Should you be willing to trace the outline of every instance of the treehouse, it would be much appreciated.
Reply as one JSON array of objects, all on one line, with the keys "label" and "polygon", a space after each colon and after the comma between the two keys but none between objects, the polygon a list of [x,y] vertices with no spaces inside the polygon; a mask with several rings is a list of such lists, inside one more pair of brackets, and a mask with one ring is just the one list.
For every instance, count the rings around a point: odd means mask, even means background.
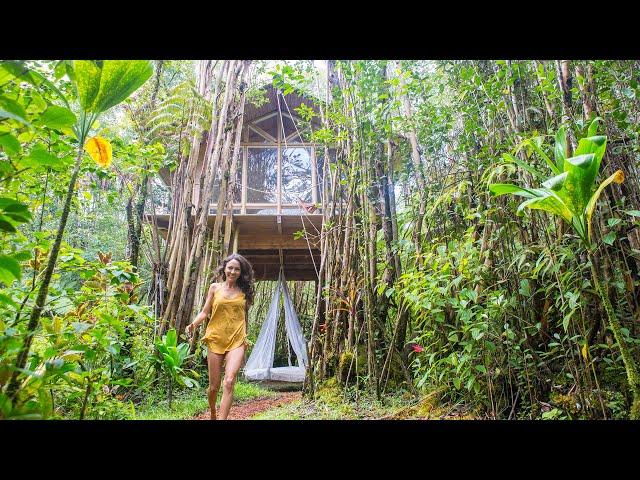
[{"label": "treehouse", "polygon": [[[261,106],[246,101],[235,179],[230,182],[233,199],[232,212],[223,211],[223,221],[231,214],[230,230],[224,234],[229,240],[230,249],[246,257],[253,265],[257,280],[278,280],[281,264],[286,280],[317,281],[317,270],[320,264],[319,236],[322,220],[320,208],[324,149],[306,141],[311,129],[320,128],[317,114],[311,121],[304,122],[297,113],[297,109],[312,109],[318,114],[312,101],[294,93],[284,95],[271,86],[262,88],[266,101]],[[219,174],[212,193],[213,202],[209,208],[208,226],[213,226],[218,209],[217,201],[220,188]],[[169,222],[169,214],[156,215],[157,225],[166,232]],[[166,185],[171,186],[171,172],[163,170],[161,176]],[[199,184],[195,184],[193,204],[198,204]]]}]

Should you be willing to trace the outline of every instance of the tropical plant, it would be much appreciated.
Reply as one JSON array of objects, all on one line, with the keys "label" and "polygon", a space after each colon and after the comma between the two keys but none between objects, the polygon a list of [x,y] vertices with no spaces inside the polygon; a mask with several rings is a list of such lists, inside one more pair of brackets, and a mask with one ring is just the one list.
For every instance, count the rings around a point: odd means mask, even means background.
[{"label": "tropical plant", "polygon": [[[556,175],[542,183],[542,188],[526,188],[511,184],[491,184],[489,188],[492,195],[514,194],[527,199],[518,206],[518,213],[522,214],[525,208],[543,210],[559,216],[573,227],[588,255],[594,285],[603,303],[609,323],[621,352],[626,371],[628,383],[633,395],[633,402],[629,416],[634,419],[640,418],[640,380],[632,354],[622,333],[620,323],[612,306],[607,290],[602,284],[598,270],[597,245],[593,242],[591,220],[598,200],[603,190],[613,182],[620,184],[624,181],[624,173],[619,169],[597,186],[596,180],[606,148],[607,138],[602,135],[596,135],[597,123],[599,119],[595,119],[588,128],[588,137],[580,139],[578,146],[573,156],[566,158],[567,142],[564,130],[560,130],[556,136],[555,151],[555,164],[541,149],[537,149],[547,164]],[[541,175],[533,166],[525,169],[539,178]]]},{"label": "tropical plant", "polygon": [[[158,354],[155,358],[160,367],[167,375],[169,383],[168,394],[168,401],[170,409],[172,401],[173,386],[174,382],[189,388],[199,387],[199,382],[184,374],[185,370],[182,367],[185,361],[190,357],[189,352],[189,343],[185,343],[177,344],[177,335],[176,331],[173,327],[160,339],[155,342]],[[188,370],[192,375],[197,376],[196,371]]]},{"label": "tropical plant", "polygon": [[[73,134],[77,141],[77,153],[72,175],[68,186],[63,209],[54,243],[50,251],[48,261],[27,328],[26,338],[17,358],[14,372],[8,388],[9,397],[14,397],[18,389],[18,378],[20,371],[26,364],[34,333],[39,322],[44,307],[68,218],[85,149],[100,165],[108,165],[111,160],[111,147],[107,141],[99,137],[92,139],[85,145],[88,135],[94,123],[102,113],[126,99],[150,77],[153,71],[150,61],[140,61],[104,60],[106,61],[76,61],[70,70],[73,82],[76,88],[79,102],[79,116],[73,127]],[[76,115],[68,108],[58,107],[56,117],[75,121]],[[69,107],[66,97],[61,95],[65,105]]]}]

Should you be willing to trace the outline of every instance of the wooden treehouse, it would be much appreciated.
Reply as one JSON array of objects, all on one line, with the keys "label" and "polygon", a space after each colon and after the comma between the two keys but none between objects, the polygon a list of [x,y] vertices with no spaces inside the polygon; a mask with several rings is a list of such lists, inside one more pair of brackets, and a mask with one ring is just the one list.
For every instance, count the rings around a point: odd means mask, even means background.
[{"label": "wooden treehouse", "polygon": [[[316,281],[320,262],[320,235],[322,220],[320,208],[324,149],[304,141],[305,131],[295,109],[304,104],[316,111],[312,101],[296,94],[283,95],[271,86],[263,87],[268,101],[259,107],[247,101],[245,105],[240,154],[235,180],[232,184],[233,208],[231,213],[223,212],[223,226],[228,214],[232,215],[230,232],[224,232],[230,239],[231,250],[245,256],[254,267],[256,280],[277,280],[281,264],[286,280]],[[208,213],[208,226],[213,227],[218,207],[219,183],[217,179]],[[169,214],[160,214],[155,216],[161,233],[165,236],[169,221]],[[159,172],[165,184],[171,186],[171,173],[166,169]],[[199,185],[195,184],[193,204],[197,204]],[[312,120],[313,129],[320,127],[316,120]]]}]

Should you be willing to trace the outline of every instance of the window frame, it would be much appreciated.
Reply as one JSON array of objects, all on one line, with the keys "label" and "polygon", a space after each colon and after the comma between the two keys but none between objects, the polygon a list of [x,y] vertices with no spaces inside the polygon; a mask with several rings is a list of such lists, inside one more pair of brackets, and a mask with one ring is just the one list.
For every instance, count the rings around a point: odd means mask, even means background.
[{"label": "window frame", "polygon": [[[296,124],[300,119],[283,111],[277,122],[277,135],[274,137],[256,125],[264,120],[280,114],[280,112],[272,112],[257,118],[243,127],[240,146],[242,150],[242,180],[241,203],[233,203],[234,210],[239,209],[242,214],[246,214],[248,208],[251,209],[275,207],[278,214],[282,213],[282,208],[299,208],[299,204],[283,203],[282,186],[282,154],[284,148],[310,148],[310,167],[312,203],[317,204],[318,200],[317,170],[316,163],[316,148],[322,147],[316,143],[299,141],[291,142],[292,139],[298,136],[298,129],[283,138],[284,128],[282,118],[286,117]],[[276,203],[251,203],[247,202],[248,182],[247,174],[249,148],[277,148],[277,170]],[[268,141],[260,143],[248,141],[249,129],[258,134]]]}]

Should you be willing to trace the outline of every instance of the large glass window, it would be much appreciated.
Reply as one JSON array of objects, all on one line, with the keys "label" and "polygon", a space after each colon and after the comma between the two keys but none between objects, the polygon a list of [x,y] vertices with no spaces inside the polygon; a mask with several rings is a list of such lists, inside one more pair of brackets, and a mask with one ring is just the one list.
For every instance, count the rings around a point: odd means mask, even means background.
[{"label": "large glass window", "polygon": [[247,170],[247,203],[277,203],[277,148],[248,147]]},{"label": "large glass window", "polygon": [[287,114],[275,112],[248,123],[242,139],[245,144],[247,170],[244,176],[246,180],[246,212],[252,210],[251,204],[272,204],[297,205],[301,201],[307,203],[320,198],[313,190],[313,178],[318,174],[313,158],[311,146],[300,145],[307,134],[308,125],[298,119],[292,120]]},{"label": "large glass window", "polygon": [[282,149],[282,203],[297,203],[301,200],[304,202],[312,202],[311,157],[310,148],[299,148],[294,148]]}]

